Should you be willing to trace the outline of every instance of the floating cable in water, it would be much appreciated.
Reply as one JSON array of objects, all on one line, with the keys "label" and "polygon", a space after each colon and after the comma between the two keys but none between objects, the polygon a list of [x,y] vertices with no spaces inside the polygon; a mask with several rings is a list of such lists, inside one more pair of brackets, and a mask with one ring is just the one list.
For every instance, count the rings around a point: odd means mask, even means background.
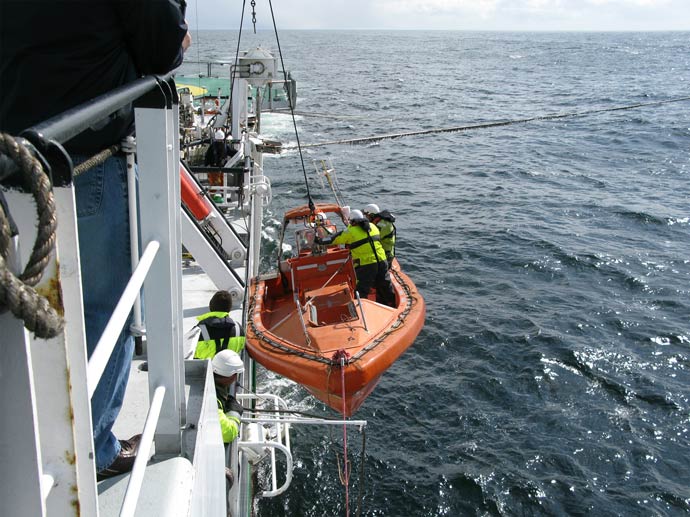
[{"label": "floating cable in water", "polygon": [[[414,136],[419,136],[432,134],[449,133],[505,126],[536,121],[551,120],[580,117],[600,113],[635,109],[646,107],[686,101],[690,100],[690,96],[680,98],[607,108],[602,108],[569,113],[544,115],[526,118],[470,125],[405,132],[358,138],[337,140],[307,144],[301,144],[301,148],[310,148],[326,146],[347,144],[352,145],[363,144]],[[285,145],[283,149],[295,149],[294,145]]]}]

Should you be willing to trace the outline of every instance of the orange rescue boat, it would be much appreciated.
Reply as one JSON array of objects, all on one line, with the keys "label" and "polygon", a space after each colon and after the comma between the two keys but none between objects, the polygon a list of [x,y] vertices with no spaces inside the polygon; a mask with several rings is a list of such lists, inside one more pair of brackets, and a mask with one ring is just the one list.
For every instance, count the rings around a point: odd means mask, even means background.
[{"label": "orange rescue boat", "polygon": [[278,270],[253,279],[250,289],[249,312],[246,346],[252,358],[267,368],[302,385],[325,404],[349,417],[375,388],[381,376],[414,341],[424,325],[425,303],[413,282],[400,269],[396,259],[390,270],[397,306],[391,307],[377,303],[373,294],[367,299],[359,299],[355,290],[356,278],[349,250],[315,244],[315,236],[323,237],[339,228],[330,221],[337,218],[342,225],[347,224],[340,206],[334,204],[317,204],[313,209],[306,205],[290,210],[285,214],[280,249],[286,239],[294,235],[297,255],[279,262]]}]

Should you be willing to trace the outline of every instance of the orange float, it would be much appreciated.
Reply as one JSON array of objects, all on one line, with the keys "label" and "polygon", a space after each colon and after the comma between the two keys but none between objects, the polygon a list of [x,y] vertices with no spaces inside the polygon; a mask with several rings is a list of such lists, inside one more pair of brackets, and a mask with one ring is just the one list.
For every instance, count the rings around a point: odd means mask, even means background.
[{"label": "orange float", "polygon": [[212,207],[210,202],[203,191],[185,168],[180,166],[181,190],[181,197],[184,204],[194,216],[196,220],[202,222],[208,218],[211,213]]}]

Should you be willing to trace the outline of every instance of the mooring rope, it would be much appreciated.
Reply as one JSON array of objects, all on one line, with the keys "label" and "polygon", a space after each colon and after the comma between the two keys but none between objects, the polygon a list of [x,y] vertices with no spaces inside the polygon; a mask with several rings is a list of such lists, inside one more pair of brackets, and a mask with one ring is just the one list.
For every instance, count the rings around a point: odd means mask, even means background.
[{"label": "mooring rope", "polygon": [[[404,132],[349,139],[345,139],[307,144],[301,144],[301,148],[312,148],[333,145],[354,145],[379,142],[385,140],[389,140],[413,136],[420,136],[434,134],[449,133],[506,126],[531,122],[572,118],[602,113],[636,109],[686,101],[690,100],[690,96],[679,98],[607,108],[594,109],[569,113],[544,115],[525,118],[461,126]],[[289,150],[295,149],[294,145],[285,145],[282,149]]]},{"label": "mooring rope", "polygon": [[37,206],[38,218],[37,235],[30,258],[23,272],[18,277],[7,267],[11,237],[8,215],[0,209],[0,307],[7,308],[17,317],[23,320],[27,329],[34,332],[38,338],[50,338],[58,334],[64,328],[64,320],[50,304],[46,298],[40,294],[32,287],[39,282],[48,263],[55,245],[57,221],[55,204],[51,184],[40,163],[29,151],[14,138],[4,133],[0,133],[0,153],[7,155],[19,168],[26,177]]}]

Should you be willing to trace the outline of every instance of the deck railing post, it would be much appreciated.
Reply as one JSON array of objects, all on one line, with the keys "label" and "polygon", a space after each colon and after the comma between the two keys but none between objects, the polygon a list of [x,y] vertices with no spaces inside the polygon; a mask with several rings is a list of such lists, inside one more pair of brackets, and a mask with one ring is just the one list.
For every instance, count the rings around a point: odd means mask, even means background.
[{"label": "deck railing post", "polygon": [[41,492],[41,477],[42,473],[40,447],[38,439],[38,422],[35,405],[35,394],[31,373],[28,333],[21,322],[10,313],[0,314],[0,325],[3,330],[3,343],[11,346],[3,346],[3,357],[0,369],[0,410],[3,415],[12,415],[12,419],[5,417],[0,432],[0,470],[3,481],[0,485],[0,515],[20,515],[24,512],[39,517],[46,515],[42,497],[37,497]]},{"label": "deck railing post", "polygon": [[[97,516],[98,512],[90,404],[86,381],[86,354],[79,256],[77,246],[76,208],[73,187],[71,183],[53,187],[58,220],[55,249],[36,289],[50,300],[54,308],[64,314],[65,328],[55,338],[40,339],[23,328],[23,323],[7,313],[0,317],[4,340],[12,345],[4,348],[0,377],[0,390],[3,394],[1,409],[4,419],[0,440],[2,479],[0,497],[0,515],[68,515],[77,507],[85,514]],[[36,234],[36,213],[31,195],[12,191],[6,193],[11,212],[19,227],[20,251],[29,252]],[[25,256],[18,259],[22,264],[27,260]]]},{"label": "deck railing post", "polygon": [[162,83],[160,90],[148,96],[135,111],[139,173],[139,188],[141,212],[141,237],[143,245],[153,240],[160,241],[161,247],[144,285],[144,308],[147,333],[147,350],[149,370],[149,392],[152,399],[156,387],[163,386],[167,389],[155,437],[156,455],[178,455],[181,451],[181,429],[185,422],[186,408],[184,393],[183,335],[182,322],[182,289],[180,261],[181,244],[180,235],[180,177],[179,172],[178,117],[176,93],[167,83]]}]

